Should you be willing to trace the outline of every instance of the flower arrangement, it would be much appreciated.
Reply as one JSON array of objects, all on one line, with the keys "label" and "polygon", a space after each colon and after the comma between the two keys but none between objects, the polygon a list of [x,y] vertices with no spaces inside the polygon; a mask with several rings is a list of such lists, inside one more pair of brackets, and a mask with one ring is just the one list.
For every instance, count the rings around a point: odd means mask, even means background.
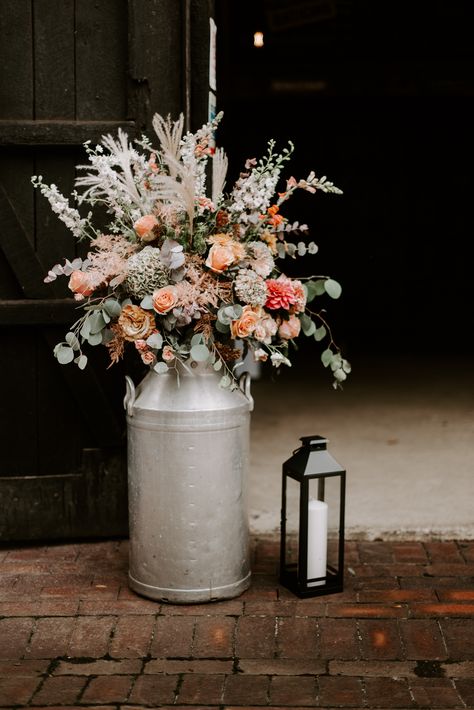
[{"label": "flower arrangement", "polygon": [[[205,362],[221,373],[220,387],[236,388],[234,371],[244,352],[251,351],[256,361],[269,360],[273,366],[290,365],[289,346],[301,333],[318,341],[328,340],[320,359],[333,372],[335,388],[345,380],[351,368],[334,342],[323,309],[311,310],[308,305],[323,293],[338,299],[342,288],[334,279],[324,276],[302,279],[288,278],[278,265],[285,258],[295,258],[318,252],[314,242],[290,241],[290,236],[304,234],[308,227],[286,219],[280,209],[296,190],[342,194],[333,183],[312,173],[305,179],[288,178],[282,192],[276,192],[281,172],[293,150],[292,142],[281,152],[276,152],[274,140],[269,142],[266,155],[258,161],[250,158],[230,193],[224,193],[228,161],[223,149],[214,149],[214,134],[222,113],[195,133],[183,133],[183,116],[174,122],[156,114],[152,123],[161,145],[157,150],[146,137],[132,144],[120,129],[117,137],[105,136],[95,148],[85,143],[89,164],[78,166],[82,173],[72,194],[77,207],[72,207],[55,185],[46,185],[40,175],[31,179],[49,201],[53,210],[79,240],[88,239],[91,247],[86,257],[54,265],[44,280],[49,283],[62,275],[69,277],[69,287],[84,313],[53,351],[60,364],[75,362],[81,370],[88,364],[83,344],[107,346],[112,364],[120,360],[126,347],[133,347],[143,362],[160,374],[174,368]],[[104,206],[112,218],[105,233],[94,227],[92,209],[84,218],[78,208]],[[208,196],[206,189],[209,172],[212,176],[212,191]]]}]

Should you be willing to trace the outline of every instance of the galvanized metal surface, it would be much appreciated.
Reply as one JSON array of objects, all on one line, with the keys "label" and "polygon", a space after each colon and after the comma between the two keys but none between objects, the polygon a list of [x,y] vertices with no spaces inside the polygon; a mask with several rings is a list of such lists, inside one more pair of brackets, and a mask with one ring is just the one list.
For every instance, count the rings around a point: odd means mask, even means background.
[{"label": "galvanized metal surface", "polygon": [[174,371],[160,376],[151,370],[136,390],[128,377],[124,404],[127,411],[130,549],[129,582],[132,589],[147,597],[177,603],[195,603],[235,597],[250,585],[249,536],[246,488],[249,448],[249,414],[253,406],[247,374],[242,377],[241,390],[231,392],[218,388],[220,375],[200,364],[194,370],[180,371],[179,382]]}]

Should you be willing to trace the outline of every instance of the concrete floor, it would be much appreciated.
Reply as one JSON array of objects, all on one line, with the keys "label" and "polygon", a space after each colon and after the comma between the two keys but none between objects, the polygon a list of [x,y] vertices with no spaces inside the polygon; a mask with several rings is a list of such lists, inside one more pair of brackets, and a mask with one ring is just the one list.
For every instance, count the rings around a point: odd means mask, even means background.
[{"label": "concrete floor", "polygon": [[342,392],[332,390],[330,376],[317,360],[313,374],[303,377],[296,368],[283,372],[276,382],[271,382],[265,372],[252,386],[255,403],[251,429],[250,512],[251,530],[256,533],[274,532],[279,528],[281,465],[298,445],[300,436],[318,434],[328,438],[330,452],[348,472],[346,534],[347,539],[474,539],[474,377],[472,364],[468,359],[430,361],[415,358],[384,361],[376,365],[362,359],[353,364],[353,371]]}]

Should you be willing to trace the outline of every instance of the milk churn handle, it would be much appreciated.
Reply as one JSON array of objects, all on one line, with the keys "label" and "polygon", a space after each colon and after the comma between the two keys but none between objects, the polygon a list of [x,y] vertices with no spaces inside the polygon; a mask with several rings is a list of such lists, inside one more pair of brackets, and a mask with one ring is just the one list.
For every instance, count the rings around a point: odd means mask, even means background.
[{"label": "milk churn handle", "polygon": [[249,372],[244,372],[239,379],[239,386],[241,390],[247,399],[250,406],[248,411],[252,412],[254,408],[254,400],[250,392],[251,380],[251,376]]},{"label": "milk churn handle", "polygon": [[129,416],[133,416],[133,406],[135,401],[136,395],[135,385],[130,377],[126,376],[125,378],[126,382],[126,393],[123,401],[124,407],[126,411]]}]

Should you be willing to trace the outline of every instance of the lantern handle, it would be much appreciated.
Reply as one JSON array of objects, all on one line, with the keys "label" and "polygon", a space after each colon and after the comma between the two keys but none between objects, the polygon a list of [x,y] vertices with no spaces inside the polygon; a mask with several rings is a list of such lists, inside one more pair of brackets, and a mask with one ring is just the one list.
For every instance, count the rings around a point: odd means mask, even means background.
[{"label": "lantern handle", "polygon": [[252,412],[254,408],[254,400],[252,396],[250,391],[251,381],[251,376],[249,372],[244,372],[239,379],[239,387],[248,401],[250,406],[249,407],[249,411]]},{"label": "lantern handle", "polygon": [[304,448],[309,447],[314,447],[317,449],[326,449],[327,447],[328,439],[319,435],[314,435],[312,436],[306,436],[300,437],[300,441],[302,442],[301,446],[294,450],[293,453],[294,454]]},{"label": "lantern handle", "polygon": [[133,416],[133,406],[135,401],[136,395],[135,385],[130,377],[126,376],[125,378],[126,382],[126,393],[124,397],[123,404],[125,409],[128,416]]}]

